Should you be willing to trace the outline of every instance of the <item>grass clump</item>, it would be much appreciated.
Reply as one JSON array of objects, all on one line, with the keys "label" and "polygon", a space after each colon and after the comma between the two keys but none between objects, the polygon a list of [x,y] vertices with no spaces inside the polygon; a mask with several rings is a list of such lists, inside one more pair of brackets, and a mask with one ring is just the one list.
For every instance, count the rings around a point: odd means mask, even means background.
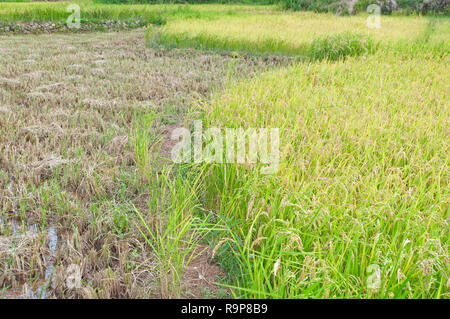
[{"label": "grass clump", "polygon": [[[326,0],[280,0],[281,6],[287,10],[305,10],[317,12],[331,12],[341,14],[351,14],[365,12],[368,6],[374,2],[369,0],[350,1],[346,2],[342,1]],[[382,0],[376,2],[380,6],[382,14],[403,14],[401,15],[412,14],[449,14],[449,5],[447,1],[443,0],[401,0],[393,2],[386,0]]]},{"label": "grass clump", "polygon": [[225,51],[240,51],[249,52],[255,54],[272,54],[297,55],[302,55],[306,56],[308,53],[308,46],[304,45],[294,46],[281,40],[275,38],[258,41],[249,41],[242,39],[231,39],[209,34],[205,32],[192,36],[186,33],[174,34],[167,33],[159,28],[149,27],[146,34],[146,41],[148,46],[153,47],[162,47],[170,49],[175,48],[194,48],[200,50]]},{"label": "grass clump", "polygon": [[[145,242],[156,257],[158,279],[162,298],[180,298],[182,294],[182,281],[185,268],[202,252],[196,250],[204,234],[204,228],[205,221],[199,218],[197,210],[200,206],[196,194],[201,186],[198,179],[193,179],[191,175],[186,176],[169,168],[161,172],[149,187],[152,195],[158,198],[160,211],[155,212],[155,204],[149,205],[149,210],[157,215],[145,215],[135,208],[135,212],[139,219],[136,225]],[[146,174],[155,174],[150,169]],[[166,205],[162,201],[167,201]]]},{"label": "grass clump", "polygon": [[293,11],[302,10],[308,10],[316,12],[327,12],[336,11],[339,4],[338,2],[331,0],[318,0],[320,1],[314,0],[281,0],[280,2],[282,6],[285,10],[295,10]]},{"label": "grass clump", "polygon": [[346,33],[332,35],[317,39],[312,42],[310,48],[309,56],[313,59],[322,60],[320,59],[336,60],[351,56],[357,56],[375,52],[376,48],[376,45],[371,37],[367,35],[350,33],[351,32],[344,32]]}]

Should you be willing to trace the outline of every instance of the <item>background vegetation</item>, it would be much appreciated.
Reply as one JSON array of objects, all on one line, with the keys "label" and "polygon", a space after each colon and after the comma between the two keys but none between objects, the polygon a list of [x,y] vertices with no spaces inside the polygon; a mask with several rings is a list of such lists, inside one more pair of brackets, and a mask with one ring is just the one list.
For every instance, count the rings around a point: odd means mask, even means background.
[{"label": "background vegetation", "polygon": [[367,0],[350,0],[346,1],[324,0],[280,0],[280,2],[285,9],[298,10],[310,10],[316,12],[331,12],[343,14],[365,12],[370,4],[376,3],[381,6],[382,13],[387,14],[395,13],[398,14],[403,14],[420,13],[425,14],[429,13],[434,14],[449,14],[450,4],[448,0],[433,0],[429,1],[423,0],[381,0],[377,1]]},{"label": "background vegetation", "polygon": [[366,12],[367,7],[371,4],[376,3],[380,5],[383,13],[392,13],[393,11],[405,14],[412,13],[442,13],[449,14],[450,4],[448,0],[379,0],[377,1],[367,0],[288,0],[95,0],[96,2],[107,3],[148,3],[152,4],[173,3],[205,4],[208,3],[233,4],[239,3],[242,4],[281,4],[282,8],[293,10],[305,10],[317,12],[330,12],[349,13],[349,7],[352,7],[350,13]]}]

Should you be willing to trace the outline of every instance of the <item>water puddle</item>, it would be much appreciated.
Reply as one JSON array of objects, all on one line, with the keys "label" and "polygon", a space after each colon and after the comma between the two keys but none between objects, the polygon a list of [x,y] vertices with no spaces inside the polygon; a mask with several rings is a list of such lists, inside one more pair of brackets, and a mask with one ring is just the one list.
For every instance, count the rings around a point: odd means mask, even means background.
[{"label": "water puddle", "polygon": [[45,233],[48,240],[48,247],[50,255],[45,266],[44,277],[38,281],[38,283],[30,287],[26,284],[23,285],[21,292],[16,297],[20,298],[35,299],[44,299],[49,298],[50,294],[49,290],[54,272],[55,268],[54,264],[56,260],[59,238],[55,226],[51,224],[44,229],[40,229],[38,224],[32,221],[33,220],[22,221],[14,214],[10,214],[10,216],[6,218],[0,217],[0,240],[4,247],[8,244],[10,252],[13,252],[15,247],[26,241]]}]

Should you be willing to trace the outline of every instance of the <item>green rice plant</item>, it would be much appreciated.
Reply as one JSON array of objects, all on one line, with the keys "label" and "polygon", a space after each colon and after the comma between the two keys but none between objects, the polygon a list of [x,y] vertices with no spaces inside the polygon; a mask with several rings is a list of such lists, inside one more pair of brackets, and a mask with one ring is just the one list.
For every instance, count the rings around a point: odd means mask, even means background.
[{"label": "green rice plant", "polygon": [[311,43],[309,55],[312,59],[316,59],[321,60],[321,59],[336,60],[351,56],[356,56],[374,53],[376,49],[376,45],[370,36],[359,34],[355,34],[348,32],[345,33],[332,35],[316,39]]},{"label": "green rice plant", "polygon": [[254,54],[272,54],[297,55],[302,55],[307,56],[309,48],[308,45],[293,46],[289,44],[274,38],[256,42],[249,42],[245,40],[237,39],[228,39],[206,33],[202,33],[192,37],[185,33],[175,35],[166,33],[159,28],[150,26],[147,30],[146,35],[146,42],[148,46],[155,48],[162,47],[170,49],[175,48],[194,48],[200,50],[227,51],[243,51],[250,52]]},{"label": "green rice plant", "polygon": [[155,148],[158,144],[157,139],[152,130],[152,126],[157,114],[152,113],[143,114],[136,112],[134,115],[133,126],[130,132],[130,138],[135,155],[136,159],[136,165],[140,172],[140,175],[150,178],[149,174],[148,174],[153,162],[153,157]]},{"label": "green rice plant", "polygon": [[158,181],[149,187],[158,189],[159,200],[166,201],[166,209],[156,212],[154,210],[155,205],[149,205],[149,212],[155,215],[146,216],[135,208],[139,221],[136,226],[144,239],[156,257],[161,294],[163,298],[180,298],[182,290],[183,271],[190,263],[194,259],[204,251],[198,251],[197,247],[205,233],[205,227],[206,219],[199,218],[197,212],[200,206],[196,195],[200,190],[201,184],[199,178],[200,174],[194,179],[191,175],[187,178],[182,174],[174,172],[170,168],[166,168],[159,175]]},{"label": "green rice plant", "polygon": [[[108,20],[133,21],[138,20],[148,23],[160,25],[164,24],[165,20],[161,13],[161,6],[127,5],[109,5],[93,4],[87,0],[80,3],[80,16],[82,22],[94,22]],[[19,3],[0,3],[0,22],[58,22],[65,22],[71,13],[67,12],[67,8],[70,3],[66,2],[34,2],[25,4]]]},{"label": "green rice plant", "polygon": [[[132,129],[130,133],[130,138],[136,159],[136,165],[139,171],[139,175],[147,181],[149,196],[147,210],[139,210],[133,204],[134,212],[138,218],[134,223],[142,238],[152,251],[156,258],[159,284],[161,289],[161,297],[166,298],[180,298],[182,294],[182,286],[183,272],[186,266],[201,253],[197,248],[201,238],[206,235],[205,226],[206,219],[199,218],[198,210],[200,205],[197,197],[202,185],[200,178],[204,174],[195,167],[174,169],[170,166],[160,167],[157,161],[160,143],[152,130],[157,114],[136,112],[134,116]],[[129,220],[128,213],[118,212],[113,218],[115,230],[123,233],[129,229]]]},{"label": "green rice plant", "polygon": [[[381,29],[370,29],[367,25],[367,15],[361,15],[349,17],[338,17],[328,14],[314,14],[306,12],[292,13],[267,12],[263,13],[240,12],[232,15],[201,16],[197,18],[189,18],[168,19],[168,23],[161,28],[149,27],[147,33],[147,42],[148,46],[170,48],[177,47],[224,51],[241,51],[256,54],[277,54],[309,57],[313,59],[338,59],[343,57],[375,52],[379,45],[394,47],[401,43],[411,44],[411,40],[420,39],[429,27],[428,20],[422,17],[382,17]],[[443,32],[433,32],[448,38],[448,21],[439,18],[439,27]]]},{"label": "green rice plant", "polygon": [[337,7],[339,6],[339,2],[331,0],[280,0],[282,7],[286,10],[295,10],[293,11],[302,10],[310,10],[316,12],[336,12]]},{"label": "green rice plant", "polygon": [[114,232],[120,235],[124,235],[125,234],[129,231],[130,227],[130,223],[128,215],[132,210],[128,206],[124,205],[118,205],[113,208],[112,213],[112,224]]},{"label": "green rice plant", "polygon": [[[159,25],[165,24],[166,20],[201,18],[211,19],[226,15],[231,15],[252,12],[272,12],[275,7],[269,6],[229,5],[219,5],[215,4],[201,5],[169,4],[108,4],[96,3],[90,0],[81,0],[76,2],[80,7],[80,14],[82,21],[88,21],[93,22],[107,20],[115,20],[126,21],[139,20],[149,23]],[[10,3],[0,2],[0,22],[27,22],[31,21],[40,22],[64,22],[70,14],[67,9],[70,2],[63,1],[59,2],[44,2]]]}]

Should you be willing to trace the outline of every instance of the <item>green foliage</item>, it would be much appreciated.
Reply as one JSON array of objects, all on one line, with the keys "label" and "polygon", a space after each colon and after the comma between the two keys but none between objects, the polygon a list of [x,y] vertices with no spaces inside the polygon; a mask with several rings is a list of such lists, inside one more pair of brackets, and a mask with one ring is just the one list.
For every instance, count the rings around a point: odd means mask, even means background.
[{"label": "green foliage", "polygon": [[337,34],[316,39],[311,44],[309,56],[314,59],[320,60],[324,59],[333,60],[343,59],[349,56],[358,56],[369,53],[373,53],[377,47],[374,41],[370,36],[359,34],[354,34],[346,31],[345,33]]},{"label": "green foliage", "polygon": [[131,208],[125,205],[118,205],[114,207],[113,206],[112,215],[112,225],[114,232],[118,234],[118,235],[122,235],[128,232],[130,227],[130,225],[128,215],[132,210]]},{"label": "green foliage", "polygon": [[273,4],[278,2],[278,0],[95,0],[93,1],[99,3],[122,4]]},{"label": "green foliage", "polygon": [[335,11],[338,5],[338,1],[328,0],[280,0],[283,8],[296,11],[299,10],[307,10],[317,12],[326,12]]},{"label": "green foliage", "polygon": [[[81,5],[81,22],[93,22],[109,20],[122,21],[140,21],[144,24],[152,24],[161,25],[166,22],[161,12],[156,8],[147,8],[143,6],[118,6],[96,5],[88,4],[86,5]],[[65,22],[70,14],[67,10],[67,4],[61,2],[57,3],[40,3],[35,5],[19,4],[12,6],[10,4],[0,5],[0,22],[26,22],[30,21],[39,22]]]},{"label": "green foliage", "polygon": [[[448,15],[450,12],[450,2],[447,0],[398,0],[394,2],[391,0],[380,0],[376,1],[370,0],[359,0],[354,6],[353,13],[365,12],[370,4],[376,4],[380,5],[382,14],[389,14],[393,12],[397,12],[405,14],[416,13],[420,13],[425,14],[429,13],[436,14],[442,13]],[[328,0],[279,0],[283,8],[289,10],[305,10],[317,12],[328,12],[349,13],[344,3],[340,1]]]},{"label": "green foliage", "polygon": [[139,111],[134,114],[134,126],[131,131],[130,135],[132,142],[133,148],[135,152],[136,161],[136,165],[139,170],[141,174],[144,174],[152,164],[152,160],[151,151],[155,145],[156,137],[152,131],[152,126],[156,116],[152,113],[145,114],[141,114]]}]

